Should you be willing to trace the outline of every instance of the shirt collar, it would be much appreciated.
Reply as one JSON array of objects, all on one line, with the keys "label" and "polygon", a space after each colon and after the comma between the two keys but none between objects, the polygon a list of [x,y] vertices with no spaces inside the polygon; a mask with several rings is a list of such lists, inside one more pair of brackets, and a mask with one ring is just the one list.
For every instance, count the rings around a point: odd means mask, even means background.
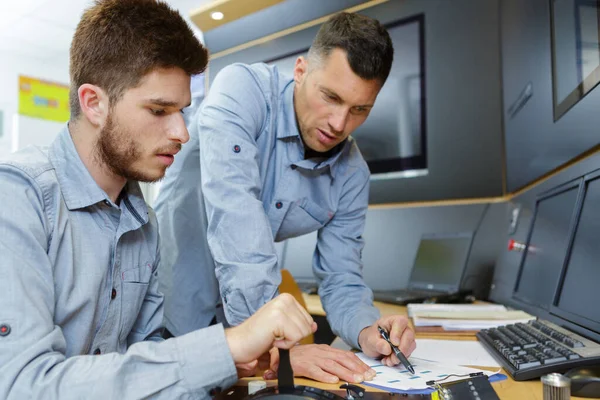
[{"label": "shirt collar", "polygon": [[[100,188],[92,177],[79,156],[72,139],[67,125],[66,124],[52,144],[49,151],[49,159],[55,169],[57,177],[65,203],[69,210],[73,210],[83,208],[105,200],[110,201],[106,193]],[[139,215],[146,223],[148,219],[148,210],[138,183],[133,181],[127,183],[125,191],[128,199]]]},{"label": "shirt collar", "polygon": [[277,138],[280,139],[295,137],[301,140],[296,117],[293,98],[294,94],[295,83],[292,78],[285,83],[283,90],[282,102],[280,106],[284,117],[284,129],[278,129],[277,134]]},{"label": "shirt collar", "polygon": [[[278,129],[277,134],[277,139],[282,139],[294,137],[298,139],[299,146],[303,146],[303,144],[298,127],[293,100],[295,84],[292,78],[284,84],[281,108],[284,118],[284,129]],[[352,138],[349,138],[337,146],[332,156],[325,160],[316,160],[310,159],[301,161],[295,164],[301,167],[309,169],[319,169],[328,167],[331,175],[334,178],[339,167],[341,154],[347,152],[351,145]]]}]

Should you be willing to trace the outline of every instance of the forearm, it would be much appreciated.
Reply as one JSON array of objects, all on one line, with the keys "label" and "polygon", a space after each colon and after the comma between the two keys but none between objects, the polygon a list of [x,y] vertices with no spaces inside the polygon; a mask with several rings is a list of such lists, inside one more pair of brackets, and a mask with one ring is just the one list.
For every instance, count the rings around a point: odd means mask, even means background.
[{"label": "forearm", "polygon": [[373,324],[380,316],[380,312],[372,303],[372,292],[359,277],[353,285],[346,276],[342,281],[339,276],[334,276],[325,279],[321,284],[319,291],[323,305],[327,315],[327,319],[334,333],[355,348],[360,349],[359,340],[359,334],[365,328]]},{"label": "forearm", "polygon": [[102,399],[109,398],[130,399],[145,398],[170,399],[193,393],[202,398],[208,397],[209,391],[216,387],[227,387],[234,383],[237,378],[235,367],[227,346],[223,329],[219,325],[159,343],[151,342],[141,342],[131,346],[125,354],[111,353],[97,356],[85,355],[65,358],[64,353],[62,333],[58,327],[27,349],[5,358],[0,369],[0,398],[12,399],[44,398],[49,399]]}]

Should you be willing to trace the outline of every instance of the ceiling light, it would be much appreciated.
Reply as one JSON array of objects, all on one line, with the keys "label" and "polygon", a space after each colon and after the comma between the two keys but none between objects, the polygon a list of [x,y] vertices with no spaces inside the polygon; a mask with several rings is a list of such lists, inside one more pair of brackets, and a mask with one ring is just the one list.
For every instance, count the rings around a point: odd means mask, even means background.
[{"label": "ceiling light", "polygon": [[211,18],[215,20],[222,20],[224,18],[224,14],[222,12],[216,11],[211,13]]}]

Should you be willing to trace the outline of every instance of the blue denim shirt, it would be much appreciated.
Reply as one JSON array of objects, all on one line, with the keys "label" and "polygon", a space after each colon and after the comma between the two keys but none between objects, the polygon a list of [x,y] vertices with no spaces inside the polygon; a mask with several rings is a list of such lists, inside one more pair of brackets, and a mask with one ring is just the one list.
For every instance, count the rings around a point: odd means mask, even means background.
[{"label": "blue denim shirt", "polygon": [[162,340],[163,297],[158,291],[157,266],[159,258],[156,216],[146,205],[137,183],[129,181],[117,206],[93,180],[79,157],[66,126],[49,149],[29,147],[0,162],[0,398],[20,400],[33,398],[64,399],[205,398],[213,387],[235,383],[236,373],[221,325],[166,341]]},{"label": "blue denim shirt", "polygon": [[304,159],[304,146],[297,126],[293,103],[294,81],[278,73],[277,69],[263,64],[247,65],[235,64],[225,68],[217,75],[206,98],[200,105],[194,104],[187,114],[190,139],[168,172],[158,197],[156,207],[162,239],[161,287],[166,296],[165,311],[167,328],[175,334],[182,334],[207,325],[215,313],[215,307],[222,300],[227,321],[232,324],[240,323],[276,294],[281,279],[274,243],[318,230],[318,239],[313,261],[313,270],[320,283],[319,293],[333,331],[355,347],[360,331],[377,320],[379,313],[372,303],[372,292],[363,281],[361,254],[364,243],[362,236],[368,204],[369,170],[352,138],[339,145],[334,155],[326,159]]}]

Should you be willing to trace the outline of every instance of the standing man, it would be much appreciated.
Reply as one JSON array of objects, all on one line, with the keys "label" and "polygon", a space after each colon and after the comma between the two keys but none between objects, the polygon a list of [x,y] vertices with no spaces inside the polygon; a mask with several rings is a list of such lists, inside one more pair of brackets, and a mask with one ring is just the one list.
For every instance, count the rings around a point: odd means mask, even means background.
[{"label": "standing man", "polygon": [[[203,103],[188,117],[191,139],[165,180],[156,205],[162,238],[161,287],[166,296],[166,328],[175,336],[206,326],[213,320],[221,300],[228,323],[237,325],[276,295],[281,278],[274,243],[318,230],[318,240],[313,260],[313,270],[320,282],[319,292],[332,330],[348,343],[374,357],[384,355],[384,362],[391,365],[399,362],[377,330],[378,323],[389,330],[392,342],[408,355],[415,349],[414,334],[407,326],[407,318],[399,316],[382,318],[372,303],[372,293],[363,280],[361,254],[364,243],[362,236],[368,204],[369,170],[350,134],[366,120],[390,71],[393,59],[393,47],[388,32],[378,21],[358,14],[339,13],[322,25],[306,57],[298,57],[292,78],[280,74],[276,67],[259,64],[252,65],[234,64],[219,71]],[[292,349],[291,358],[295,373],[327,382],[335,382],[339,378],[354,382],[372,378],[375,373],[351,354],[323,347],[299,346]]]},{"label": "standing man", "polygon": [[163,177],[173,158],[189,137],[180,111],[190,103],[190,75],[203,71],[208,55],[179,14],[157,0],[98,0],[82,17],[72,41],[70,65],[71,85],[71,118],[48,150],[30,146],[0,162],[0,398],[9,400],[44,399],[75,399],[206,398],[219,387],[227,387],[237,380],[235,364],[252,362],[273,346],[286,349],[317,328],[308,313],[288,294],[276,297],[240,326],[226,330],[218,325],[166,341],[162,340],[163,297],[158,290],[157,268],[159,261],[157,220],[152,210],[146,206],[137,181],[154,181]]}]

